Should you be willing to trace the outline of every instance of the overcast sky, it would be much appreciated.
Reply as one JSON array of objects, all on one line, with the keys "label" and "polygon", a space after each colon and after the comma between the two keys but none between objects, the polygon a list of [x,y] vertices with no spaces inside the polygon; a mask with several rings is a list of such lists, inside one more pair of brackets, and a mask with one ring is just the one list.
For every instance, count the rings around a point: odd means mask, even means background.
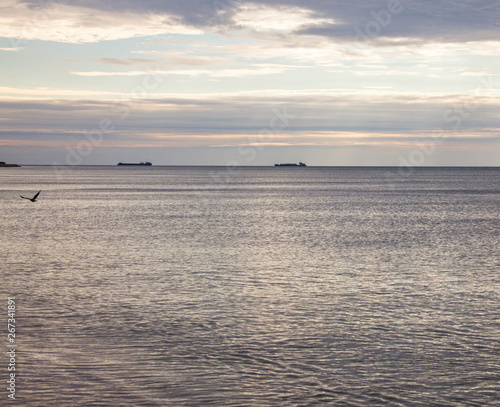
[{"label": "overcast sky", "polygon": [[150,161],[159,165],[267,165],[287,161],[304,161],[312,165],[500,165],[500,3],[495,0],[310,0],[306,1],[162,0],[88,0],[32,1],[0,0],[0,160],[25,164],[115,164],[119,161]]}]

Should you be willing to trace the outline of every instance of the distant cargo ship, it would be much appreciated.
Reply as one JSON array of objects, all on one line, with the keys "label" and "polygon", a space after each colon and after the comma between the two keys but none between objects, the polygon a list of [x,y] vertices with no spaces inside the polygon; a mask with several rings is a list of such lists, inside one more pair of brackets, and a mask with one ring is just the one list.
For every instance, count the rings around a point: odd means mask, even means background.
[{"label": "distant cargo ship", "polygon": [[152,163],[150,162],[131,163],[124,163],[120,162],[116,165],[121,166],[152,166]]},{"label": "distant cargo ship", "polygon": [[302,166],[302,167],[306,166],[306,164],[302,162],[297,163],[299,164],[293,163],[289,163],[275,164],[275,166]]}]

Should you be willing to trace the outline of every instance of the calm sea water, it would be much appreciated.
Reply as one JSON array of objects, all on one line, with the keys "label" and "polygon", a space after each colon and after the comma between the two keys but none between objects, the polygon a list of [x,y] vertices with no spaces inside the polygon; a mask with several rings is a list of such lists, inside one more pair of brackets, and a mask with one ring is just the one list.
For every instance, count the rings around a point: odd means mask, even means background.
[{"label": "calm sea water", "polygon": [[[154,167],[150,168],[88,167],[66,168],[26,167],[0,169],[2,299],[4,308],[2,346],[7,349],[7,296],[16,296],[17,405],[30,406],[500,406],[500,169],[421,169],[400,173],[397,168],[266,168]],[[2,403],[7,402],[7,352],[2,352]],[[42,191],[36,204],[18,197]]]}]

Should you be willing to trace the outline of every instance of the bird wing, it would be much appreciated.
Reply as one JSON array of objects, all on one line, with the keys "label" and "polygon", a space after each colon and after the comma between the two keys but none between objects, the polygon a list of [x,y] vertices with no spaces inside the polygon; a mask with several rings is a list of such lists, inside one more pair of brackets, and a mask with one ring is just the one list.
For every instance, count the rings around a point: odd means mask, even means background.
[{"label": "bird wing", "polygon": [[32,199],[27,197],[22,196],[19,197],[26,199]]},{"label": "bird wing", "polygon": [[32,198],[35,199],[36,199],[40,193],[41,191],[41,190]]}]

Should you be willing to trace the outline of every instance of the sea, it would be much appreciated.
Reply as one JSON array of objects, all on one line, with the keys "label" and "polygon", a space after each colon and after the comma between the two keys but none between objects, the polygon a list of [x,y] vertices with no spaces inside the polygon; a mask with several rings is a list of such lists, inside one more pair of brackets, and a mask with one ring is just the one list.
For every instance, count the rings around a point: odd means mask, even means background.
[{"label": "sea", "polygon": [[[207,167],[25,166],[0,169],[1,311],[0,405],[44,406],[500,406],[500,168],[246,167]],[[36,202],[19,198],[42,190]],[[10,373],[15,373],[14,401],[11,397]],[[8,370],[13,358],[15,371]]]}]

